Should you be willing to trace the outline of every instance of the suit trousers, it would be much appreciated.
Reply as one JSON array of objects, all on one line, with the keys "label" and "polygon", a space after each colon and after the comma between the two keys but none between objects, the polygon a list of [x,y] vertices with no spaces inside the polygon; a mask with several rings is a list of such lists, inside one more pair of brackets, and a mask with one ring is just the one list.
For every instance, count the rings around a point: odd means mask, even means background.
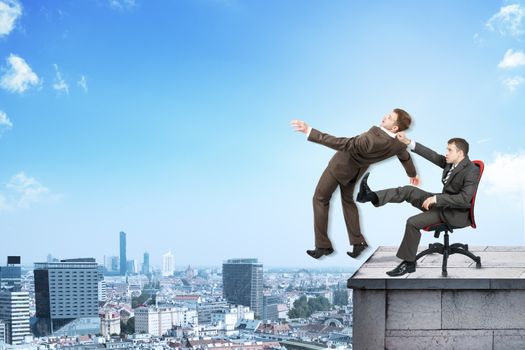
[{"label": "suit trousers", "polygon": [[350,244],[355,245],[364,241],[364,237],[361,233],[358,209],[353,197],[356,182],[359,178],[366,170],[366,168],[357,168],[353,179],[346,184],[340,183],[330,172],[327,167],[321,176],[317,185],[313,198],[315,245],[316,248],[333,248],[328,235],[329,208],[332,195],[337,188],[340,188],[343,213],[344,217]]},{"label": "suit trousers", "polygon": [[377,206],[381,206],[390,203],[400,203],[405,201],[424,212],[413,216],[407,220],[403,239],[396,255],[400,259],[411,262],[415,262],[419,243],[421,236],[420,230],[427,226],[438,223],[443,222],[439,209],[435,207],[427,211],[422,208],[423,202],[434,194],[422,190],[416,187],[410,186],[405,186],[375,192],[378,197],[378,202]]}]

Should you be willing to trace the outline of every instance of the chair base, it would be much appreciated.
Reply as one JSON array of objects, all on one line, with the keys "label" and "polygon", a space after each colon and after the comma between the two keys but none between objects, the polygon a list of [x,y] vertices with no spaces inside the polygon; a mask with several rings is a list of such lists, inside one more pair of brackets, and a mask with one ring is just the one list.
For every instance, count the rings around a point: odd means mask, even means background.
[{"label": "chair base", "polygon": [[429,244],[429,248],[419,253],[416,257],[416,261],[422,257],[429,254],[438,253],[443,255],[442,272],[442,277],[447,277],[448,274],[447,269],[447,265],[448,257],[453,254],[460,254],[466,256],[470,258],[476,262],[476,268],[481,268],[481,257],[475,255],[468,250],[468,244],[455,243],[449,246],[449,236],[447,231],[444,236],[445,244],[437,243],[433,243]]}]

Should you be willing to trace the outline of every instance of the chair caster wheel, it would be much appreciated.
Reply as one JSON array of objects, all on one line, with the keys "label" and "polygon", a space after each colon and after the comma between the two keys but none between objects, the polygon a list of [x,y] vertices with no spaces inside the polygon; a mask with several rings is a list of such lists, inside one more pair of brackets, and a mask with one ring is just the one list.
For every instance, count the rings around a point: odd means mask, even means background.
[{"label": "chair caster wheel", "polygon": [[481,260],[478,258],[476,262],[476,268],[480,269],[481,267]]}]

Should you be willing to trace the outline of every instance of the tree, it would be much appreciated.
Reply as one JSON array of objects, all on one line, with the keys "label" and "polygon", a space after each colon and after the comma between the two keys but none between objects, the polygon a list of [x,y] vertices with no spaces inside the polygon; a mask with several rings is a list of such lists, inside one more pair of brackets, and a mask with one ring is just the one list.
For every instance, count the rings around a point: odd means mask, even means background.
[{"label": "tree", "polygon": [[344,306],[348,305],[348,291],[345,289],[342,289],[334,291],[334,300],[333,304],[335,305]]},{"label": "tree", "polygon": [[124,323],[121,319],[121,335],[123,334],[127,334],[131,335],[135,333],[135,317],[132,317],[128,319],[127,323]]},{"label": "tree", "polygon": [[306,296],[302,296],[294,302],[293,307],[289,312],[288,315],[291,318],[307,318],[311,316],[314,312],[321,311],[326,311],[331,310],[332,306],[327,298],[321,296],[309,299],[308,300]]}]

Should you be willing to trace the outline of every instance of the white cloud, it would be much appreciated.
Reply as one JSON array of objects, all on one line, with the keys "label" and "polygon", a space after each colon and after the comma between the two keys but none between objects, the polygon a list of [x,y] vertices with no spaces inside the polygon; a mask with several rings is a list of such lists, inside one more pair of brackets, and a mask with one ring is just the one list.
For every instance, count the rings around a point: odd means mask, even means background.
[{"label": "white cloud", "polygon": [[113,9],[122,10],[130,9],[136,5],[136,1],[134,0],[109,0],[109,4]]},{"label": "white cloud", "polygon": [[86,94],[88,91],[87,80],[85,76],[83,74],[78,81],[77,82],[77,83],[84,91]]},{"label": "white cloud", "polygon": [[511,92],[514,92],[518,87],[524,83],[524,78],[520,76],[515,76],[513,77],[504,79],[503,81],[503,85]]},{"label": "white cloud", "polygon": [[504,154],[500,153],[496,154],[495,160],[491,163],[486,165],[484,175],[483,173],[482,182],[488,185],[487,191],[490,193],[503,195],[525,193],[525,152],[520,154]]},{"label": "white cloud", "polygon": [[483,47],[485,43],[484,37],[483,39],[477,32],[473,37],[474,44],[479,47]]},{"label": "white cloud", "polygon": [[53,88],[58,91],[61,92],[65,92],[67,95],[69,92],[69,87],[67,83],[62,77],[57,64],[54,64],[55,72],[56,72],[55,77],[55,83],[53,84]]},{"label": "white cloud", "polygon": [[16,0],[0,0],[0,37],[6,36],[14,29],[17,19],[21,16],[22,12],[22,7],[20,3]]},{"label": "white cloud", "polygon": [[502,6],[500,10],[487,21],[486,26],[489,30],[498,31],[502,35],[509,35],[517,37],[523,34],[522,23],[525,16],[525,7],[520,6],[520,4],[511,4],[513,5]]},{"label": "white cloud", "polygon": [[487,143],[492,141],[492,138],[485,138],[483,139],[477,140],[477,143],[480,144]]},{"label": "white cloud", "polygon": [[11,53],[7,60],[10,67],[4,70],[7,72],[0,78],[0,87],[11,92],[22,93],[32,86],[40,86],[41,81],[24,59]]},{"label": "white cloud", "polygon": [[36,179],[29,177],[23,172],[16,173],[6,185],[6,189],[10,192],[10,198],[4,197],[4,206],[8,208],[29,208],[34,203],[47,201],[53,198],[49,189],[40,184]]},{"label": "white cloud", "polygon": [[5,112],[1,111],[0,112],[0,128],[10,128],[14,125],[12,123]]},{"label": "white cloud", "polygon": [[506,51],[502,60],[498,65],[499,68],[512,68],[517,67],[523,65],[525,65],[525,54],[521,51],[515,51],[512,49],[510,49]]}]

